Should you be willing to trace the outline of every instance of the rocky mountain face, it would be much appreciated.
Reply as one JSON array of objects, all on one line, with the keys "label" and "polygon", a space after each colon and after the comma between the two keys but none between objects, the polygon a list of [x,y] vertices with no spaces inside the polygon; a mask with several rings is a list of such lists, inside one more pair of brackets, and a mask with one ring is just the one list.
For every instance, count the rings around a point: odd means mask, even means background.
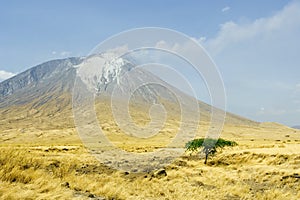
[{"label": "rocky mountain face", "polygon": [[27,87],[37,87],[39,83],[40,84],[45,83],[48,81],[53,81],[58,78],[61,74],[72,73],[74,70],[72,66],[79,63],[81,59],[77,58],[67,58],[69,59],[55,60],[54,60],[41,64],[26,71],[1,83],[0,84],[0,97],[5,97],[9,95],[11,95]]},{"label": "rocky mountain face", "polygon": [[41,98],[45,95],[51,97],[55,93],[59,95],[64,92],[71,92],[75,80],[76,70],[72,67],[81,62],[81,58],[66,58],[68,59],[55,60],[44,63],[30,69],[16,76],[4,81],[0,83],[0,108],[15,105],[21,105],[32,102],[33,100]]},{"label": "rocky mountain face", "polygon": [[[47,107],[52,111],[46,111],[54,113],[61,112],[66,106],[70,111],[72,104],[72,94],[76,80],[80,80],[86,88],[97,95],[112,95],[115,85],[119,86],[119,95],[124,95],[131,94],[133,100],[138,99],[152,104],[158,101],[162,98],[167,101],[175,102],[179,101],[174,93],[169,91],[169,88],[184,99],[186,104],[190,104],[191,98],[146,70],[142,69],[136,69],[134,64],[131,61],[121,58],[113,60],[108,58],[114,55],[102,55],[94,55],[88,58],[69,58],[50,61],[34,67],[18,75],[0,83],[0,108],[5,112],[9,111],[10,107],[26,106],[26,109],[38,111]],[[241,124],[256,123],[249,120],[229,113],[226,118],[230,118],[232,122]],[[209,118],[210,106],[202,102],[198,101],[201,113]],[[151,83],[143,86],[144,82]],[[151,84],[152,82],[157,84]]]},{"label": "rocky mountain face", "polygon": [[132,62],[125,58],[111,59],[112,55],[100,54],[102,55],[95,55],[86,59],[78,65],[74,66],[77,70],[78,81],[79,78],[90,92],[94,93],[98,96],[105,95],[113,96],[117,98],[124,98],[130,95],[132,99],[139,100],[150,103],[157,103],[161,97],[172,102],[177,101],[171,90],[179,96],[184,97],[189,97],[165,82],[145,69],[136,67]]},{"label": "rocky mountain face", "polygon": [[[134,94],[134,96],[148,102],[156,102],[158,98],[163,97],[170,100],[175,101],[174,95],[169,92],[164,88],[158,85],[146,85],[141,87],[134,91],[137,84],[140,85],[144,82],[151,82],[160,83],[160,85],[166,85],[166,83],[157,77],[146,71],[141,69],[137,70],[133,70],[136,67],[132,63],[125,59],[121,58],[109,62],[109,61],[113,55],[102,54],[100,55],[95,55],[89,58],[70,58],[50,61],[39,65],[24,72],[1,83],[0,84],[0,108],[2,108],[17,105],[24,105],[34,101],[38,100],[32,107],[36,108],[41,105],[45,104],[49,101],[57,99],[64,94],[68,94],[70,100],[76,78],[82,81],[89,91],[98,95],[111,95],[116,85],[118,85],[123,95],[124,94]],[[132,69],[133,73],[130,77],[126,77],[127,73],[131,71]],[[134,77],[135,80],[130,80]]]}]

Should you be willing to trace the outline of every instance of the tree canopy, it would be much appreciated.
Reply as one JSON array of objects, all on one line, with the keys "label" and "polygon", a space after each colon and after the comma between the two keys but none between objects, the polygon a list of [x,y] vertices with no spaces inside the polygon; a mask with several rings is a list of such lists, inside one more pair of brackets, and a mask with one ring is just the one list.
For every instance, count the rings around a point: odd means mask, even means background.
[{"label": "tree canopy", "polygon": [[200,149],[202,149],[202,151],[205,155],[205,164],[207,163],[208,155],[216,153],[217,149],[218,148],[222,148],[226,146],[236,146],[237,144],[236,142],[222,139],[222,138],[217,139],[209,138],[198,138],[200,139],[195,139],[191,141],[189,141],[186,145],[186,150],[189,151],[193,151],[191,152],[197,151]]}]

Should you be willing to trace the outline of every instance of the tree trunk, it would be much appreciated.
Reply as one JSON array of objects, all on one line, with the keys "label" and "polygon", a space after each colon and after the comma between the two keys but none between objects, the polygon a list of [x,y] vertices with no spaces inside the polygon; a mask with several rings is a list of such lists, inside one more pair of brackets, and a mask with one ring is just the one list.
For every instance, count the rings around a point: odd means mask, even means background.
[{"label": "tree trunk", "polygon": [[204,164],[207,164],[208,154],[209,153],[205,153],[205,160]]}]

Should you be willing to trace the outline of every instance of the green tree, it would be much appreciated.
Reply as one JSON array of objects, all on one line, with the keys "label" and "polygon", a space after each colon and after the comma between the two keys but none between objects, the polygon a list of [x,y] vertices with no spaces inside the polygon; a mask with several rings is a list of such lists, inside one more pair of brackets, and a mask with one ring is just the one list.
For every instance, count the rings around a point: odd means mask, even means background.
[{"label": "green tree", "polygon": [[195,139],[186,143],[186,150],[189,151],[193,151],[191,152],[198,151],[200,148],[205,155],[205,160],[204,164],[208,163],[207,162],[208,157],[210,154],[212,155],[216,153],[217,152],[217,148],[223,148],[226,146],[233,146],[237,145],[237,143],[233,141],[225,140],[221,138],[217,139],[207,138],[198,138],[200,139]]}]

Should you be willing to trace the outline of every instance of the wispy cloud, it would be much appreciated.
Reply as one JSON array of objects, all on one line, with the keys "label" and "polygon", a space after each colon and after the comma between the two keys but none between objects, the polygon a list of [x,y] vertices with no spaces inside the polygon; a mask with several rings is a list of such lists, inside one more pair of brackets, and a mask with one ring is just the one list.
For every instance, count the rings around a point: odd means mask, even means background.
[{"label": "wispy cloud", "polygon": [[267,109],[263,107],[262,108],[261,107],[257,113],[257,115],[276,115],[274,116],[278,115],[282,115],[287,113],[288,111],[285,109]]},{"label": "wispy cloud", "polygon": [[[207,45],[210,52],[216,54],[220,52],[230,45],[257,38],[274,38],[273,33],[284,33],[293,32],[294,28],[300,26],[300,21],[298,20],[300,17],[300,2],[295,2],[289,4],[280,11],[276,13],[270,17],[256,19],[255,21],[248,23],[237,23],[233,21],[229,21],[221,25],[220,30],[216,37],[206,41]],[[229,9],[227,7],[223,8],[224,12]]]},{"label": "wispy cloud", "polygon": [[65,57],[67,57],[71,55],[71,52],[67,51],[62,51],[60,54],[60,56]]},{"label": "wispy cloud", "polygon": [[15,74],[11,72],[3,71],[5,70],[0,70],[0,81],[2,81],[10,78],[14,76]]},{"label": "wispy cloud", "polygon": [[65,51],[58,51],[54,50],[51,52],[52,56],[59,57],[68,57],[72,55],[72,52],[68,51],[63,50]]},{"label": "wispy cloud", "polygon": [[198,42],[203,43],[206,41],[206,37],[203,36],[199,38]]},{"label": "wispy cloud", "polygon": [[[213,37],[208,37],[203,43],[203,45],[211,56],[220,67],[226,86],[227,95],[230,100],[227,108],[241,114],[251,117],[260,121],[276,121],[288,124],[299,124],[299,112],[295,111],[299,109],[300,89],[300,83],[297,76],[300,72],[298,67],[300,59],[298,55],[300,44],[299,40],[300,22],[300,1],[292,1],[281,9],[266,17],[260,17],[252,20],[243,18],[221,24],[218,33]],[[248,102],[250,98],[249,106],[240,102]]]},{"label": "wispy cloud", "polygon": [[231,8],[228,6],[225,7],[221,9],[223,10],[220,11],[225,12],[226,12],[230,10]]}]

